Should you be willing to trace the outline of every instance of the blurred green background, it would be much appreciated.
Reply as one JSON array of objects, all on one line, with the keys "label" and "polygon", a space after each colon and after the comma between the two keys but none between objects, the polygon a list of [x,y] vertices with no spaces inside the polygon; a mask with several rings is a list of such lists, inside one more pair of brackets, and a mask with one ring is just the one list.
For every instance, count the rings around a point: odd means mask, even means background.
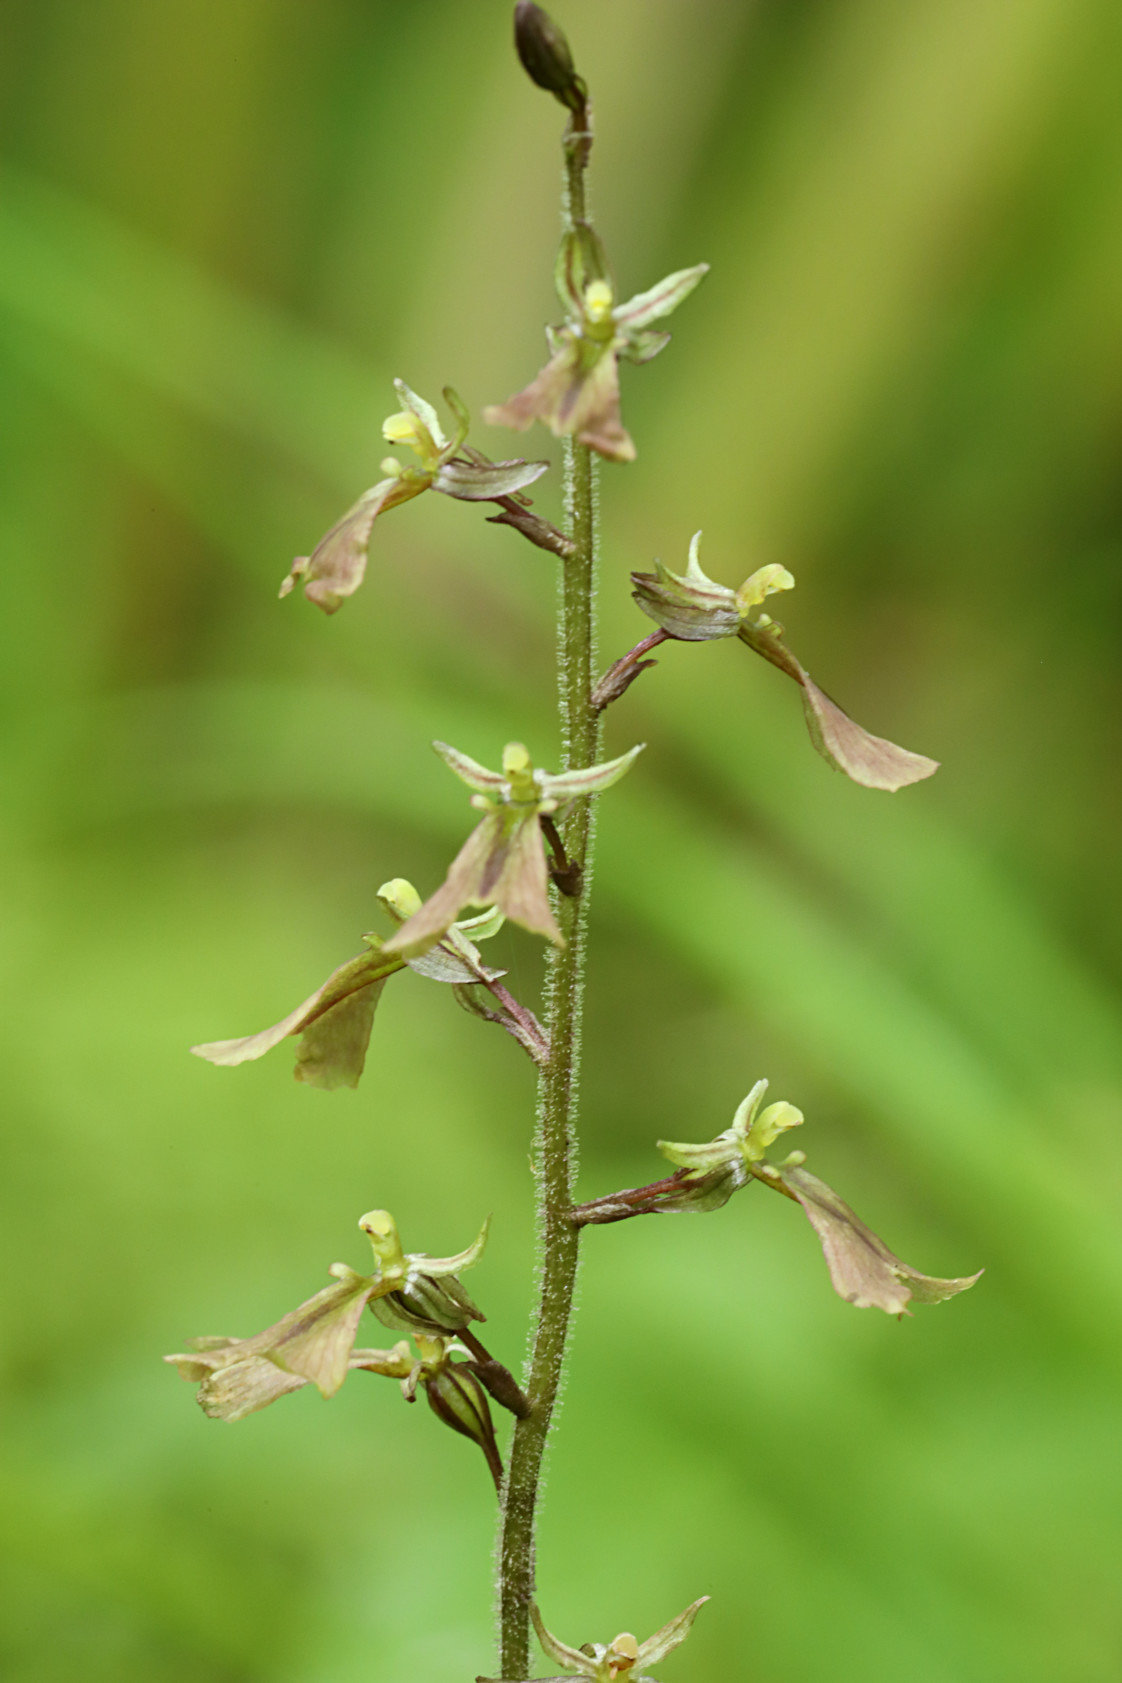
[{"label": "blurred green background", "polygon": [[[651,1140],[714,1135],[758,1075],[806,1111],[809,1159],[911,1263],[941,1275],[988,1269],[974,1293],[899,1324],[834,1298],[812,1233],[793,1206],[757,1193],[716,1215],[589,1233],[571,1373],[547,1486],[539,1565],[547,1621],[570,1641],[652,1629],[701,1592],[714,1597],[667,1677],[793,1683],[1115,1683],[1122,1669],[1119,1534],[1122,1074],[1118,1029],[1119,622],[1122,617],[1122,16],[1115,0],[558,0],[599,114],[594,202],[625,290],[704,258],[714,266],[661,361],[623,374],[638,463],[604,472],[604,660],[649,630],[627,596],[629,568],[681,561],[699,525],[707,570],[733,584],[768,560],[798,576],[782,616],[802,661],[866,725],[945,762],[936,780],[892,797],[849,786],[808,749],[793,685],[738,646],[674,647],[610,715],[609,749],[651,748],[602,810],[581,1187],[586,1197],[657,1173]],[[495,1212],[491,1249],[473,1276],[497,1354],[519,1360],[534,1286],[528,1147],[533,1078],[514,1045],[411,975],[388,987],[360,1092],[327,1095],[295,1085],[286,1053],[228,1072],[187,1057],[190,1042],[250,1032],[280,1017],[380,922],[374,888],[400,872],[430,891],[471,816],[427,741],[443,736],[489,764],[512,735],[553,764],[551,570],[544,557],[464,505],[428,497],[378,525],[367,588],[333,621],[275,590],[288,567],[374,477],[395,374],[430,396],[451,381],[476,413],[530,378],[551,316],[560,112],[514,66],[507,0],[5,0],[0,9],[0,414],[3,430],[3,823],[7,1459],[3,1476],[5,1677],[227,1683],[449,1683],[490,1667],[492,1502],[481,1456],[361,1375],[329,1407],[307,1391],[233,1429],[208,1423],[160,1355],[196,1332],[254,1332],[322,1284],[332,1260],[366,1265],[357,1215],[388,1204],[413,1248],[456,1250]],[[500,938],[515,991],[534,997],[541,952],[518,933]],[[511,436],[478,426],[477,444],[511,454]]]}]

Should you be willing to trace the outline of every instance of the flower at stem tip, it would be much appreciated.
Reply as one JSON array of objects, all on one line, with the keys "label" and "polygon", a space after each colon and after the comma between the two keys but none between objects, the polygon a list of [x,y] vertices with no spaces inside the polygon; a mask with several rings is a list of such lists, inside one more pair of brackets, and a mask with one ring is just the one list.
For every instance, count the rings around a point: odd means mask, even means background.
[{"label": "flower at stem tip", "polygon": [[698,554],[701,532],[691,541],[687,571],[678,576],[657,561],[654,574],[632,573],[633,595],[640,608],[672,638],[693,643],[735,636],[800,684],[808,730],[814,746],[830,764],[864,787],[893,791],[931,776],[940,763],[866,732],[820,689],[785,644],[783,628],[762,609],[768,596],[795,588],[795,579],[784,567],[772,564],[755,571],[737,591],[709,579],[700,568]]},{"label": "flower at stem tip", "polygon": [[892,1315],[910,1314],[908,1302],[938,1303],[971,1287],[981,1275],[946,1279],[924,1275],[899,1259],[828,1185],[805,1169],[805,1152],[794,1151],[779,1165],[767,1160],[766,1153],[782,1133],[804,1123],[802,1111],[783,1101],[760,1108],[769,1083],[765,1079],[756,1083],[736,1112],[731,1128],[704,1144],[658,1141],[658,1149],[680,1169],[675,1183],[657,1189],[646,1208],[637,1207],[634,1213],[706,1211],[721,1207],[741,1187],[756,1179],[800,1204],[820,1240],[835,1292],[856,1307],[877,1307]]},{"label": "flower at stem tip", "polygon": [[533,381],[505,403],[483,409],[485,422],[523,431],[539,419],[557,436],[570,435],[612,461],[628,462],[636,457],[635,445],[621,422],[619,360],[646,363],[666,347],[671,335],[651,327],[674,311],[704,278],[709,266],[703,263],[671,274],[645,292],[617,304],[600,240],[588,225],[580,222],[563,240],[556,273],[557,289],[566,316],[563,325],[548,332],[552,356]]},{"label": "flower at stem tip", "polygon": [[551,817],[577,799],[601,792],[622,778],[642,748],[640,744],[616,759],[594,767],[551,774],[536,769],[525,746],[514,742],[505,747],[501,771],[491,771],[443,742],[432,745],[455,774],[474,791],[471,804],[485,814],[452,863],[442,886],[411,916],[381,950],[414,961],[442,939],[463,908],[470,906],[492,907],[531,932],[542,934],[559,946],[565,944],[547,897],[549,877],[541,820]]},{"label": "flower at stem tip", "polygon": [[[565,1668],[568,1677],[574,1675],[588,1679],[595,1683],[655,1683],[645,1672],[645,1666],[657,1664],[685,1640],[700,1609],[710,1598],[703,1595],[653,1635],[640,1643],[631,1632],[623,1632],[606,1644],[588,1643],[579,1648],[570,1647],[551,1634],[545,1625],[536,1604],[531,1604],[531,1614],[540,1643],[547,1656]],[[567,1678],[540,1679],[538,1683],[567,1683]],[[476,1683],[490,1683],[487,1679],[479,1678]]]},{"label": "flower at stem tip", "polygon": [[444,397],[456,420],[456,430],[450,439],[443,433],[436,410],[398,378],[394,384],[403,409],[383,422],[383,436],[389,444],[410,448],[419,459],[420,466],[404,465],[391,455],[380,464],[384,477],[364,493],[323,538],[308,557],[297,557],[278,594],[284,597],[302,580],[306,597],[327,613],[334,613],[363,582],[372,528],[378,517],[430,488],[460,500],[479,502],[515,496],[547,470],[548,462],[517,460],[492,463],[475,451],[462,452],[469,427],[468,412],[451,386],[444,389]]}]

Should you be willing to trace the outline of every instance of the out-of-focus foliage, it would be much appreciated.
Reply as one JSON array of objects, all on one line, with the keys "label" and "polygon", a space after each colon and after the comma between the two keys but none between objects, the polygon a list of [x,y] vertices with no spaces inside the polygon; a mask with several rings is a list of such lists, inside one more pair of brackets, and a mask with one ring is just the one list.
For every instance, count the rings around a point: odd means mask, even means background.
[{"label": "out-of-focus foliage", "polygon": [[[673,646],[611,712],[608,751],[651,745],[602,813],[581,1196],[657,1175],[656,1138],[709,1138],[759,1075],[804,1109],[814,1164],[903,1255],[942,1276],[988,1269],[973,1293],[900,1325],[838,1302],[799,1212],[759,1193],[714,1214],[589,1231],[573,1365],[545,1503],[542,1611],[562,1631],[651,1630],[694,1595],[714,1599],[672,1675],[769,1683],[1117,1683],[1122,1649],[1118,1596],[1122,1133],[1117,866],[1122,389],[1122,21],[1116,1],[557,0],[599,114],[595,199],[622,289],[702,257],[714,266],[663,358],[624,386],[638,463],[605,469],[604,661],[650,628],[629,599],[628,572],[679,559],[699,525],[717,578],[786,565],[801,584],[787,624],[816,677],[866,724],[941,759],[937,778],[893,797],[849,786],[809,750],[789,683],[728,645]],[[452,381],[477,416],[538,367],[552,296],[559,112],[516,68],[507,0],[8,0],[0,9],[0,424],[3,430],[4,1240],[7,1413],[1,1649],[11,1683],[350,1683],[373,1676],[436,1683],[488,1669],[491,1493],[479,1456],[360,1373],[329,1406],[309,1389],[233,1429],[207,1422],[158,1356],[198,1329],[245,1335],[318,1287],[332,1261],[363,1262],[358,1212],[388,1204],[420,1247],[442,1253],[494,1210],[492,1244],[474,1279],[496,1355],[517,1364],[533,1289],[527,1148],[533,1073],[514,1045],[410,976],[386,992],[367,1081],[357,1094],[309,1091],[280,1060],[219,1072],[185,1049],[271,1021],[379,927],[375,886],[401,873],[428,894],[465,832],[463,806],[427,743],[449,737],[486,764],[513,737],[553,765],[551,562],[465,505],[427,497],[379,523],[366,588],[335,622],[275,593],[291,562],[377,474],[393,375],[426,392]],[[508,931],[492,945],[516,992],[532,998],[540,950]],[[512,437],[476,424],[481,448],[511,455]]]}]

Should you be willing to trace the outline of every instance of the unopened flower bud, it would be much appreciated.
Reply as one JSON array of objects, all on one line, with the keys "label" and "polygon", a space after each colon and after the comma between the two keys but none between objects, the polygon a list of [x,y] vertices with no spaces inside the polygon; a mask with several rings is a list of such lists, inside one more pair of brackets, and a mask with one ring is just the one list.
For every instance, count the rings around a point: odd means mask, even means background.
[{"label": "unopened flower bud", "polygon": [[401,1289],[372,1301],[371,1308],[382,1324],[393,1330],[415,1333],[452,1333],[464,1330],[473,1321],[481,1321],[485,1318],[457,1280],[450,1275],[440,1279],[411,1272],[408,1283]]},{"label": "unopened flower bud", "polygon": [[515,45],[520,60],[529,77],[536,85],[553,94],[562,103],[576,113],[586,104],[587,91],[582,79],[577,75],[566,37],[548,13],[530,0],[520,0],[515,9]]},{"label": "unopened flower bud", "polygon": [[453,1430],[472,1439],[482,1448],[497,1488],[501,1486],[502,1466],[487,1398],[482,1386],[470,1365],[463,1363],[449,1363],[424,1382],[425,1392],[430,1406],[439,1419]]}]

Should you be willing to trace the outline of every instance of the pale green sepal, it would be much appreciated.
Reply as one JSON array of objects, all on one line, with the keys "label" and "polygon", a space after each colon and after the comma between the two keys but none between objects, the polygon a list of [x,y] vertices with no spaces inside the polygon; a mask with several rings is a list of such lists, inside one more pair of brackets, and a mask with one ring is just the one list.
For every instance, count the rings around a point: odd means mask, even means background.
[{"label": "pale green sepal", "polygon": [[545,1626],[536,1603],[531,1603],[531,1615],[541,1647],[548,1656],[569,1669],[585,1676],[595,1676],[594,1671],[590,1669],[590,1658],[579,1650],[570,1647],[559,1640]]},{"label": "pale green sepal", "polygon": [[688,1213],[710,1213],[724,1207],[738,1190],[750,1184],[752,1179],[743,1160],[739,1156],[708,1171],[694,1170],[682,1177],[677,1190],[659,1193],[656,1211],[661,1214]]},{"label": "pale green sepal", "polygon": [[685,578],[690,583],[716,589],[722,589],[726,587],[717,586],[704,572],[700,564],[700,545],[703,535],[703,529],[698,529],[693,535],[689,544],[687,568]]},{"label": "pale green sepal", "polygon": [[756,1170],[757,1176],[788,1191],[800,1204],[820,1240],[835,1291],[844,1300],[862,1308],[875,1307],[896,1316],[908,1313],[909,1300],[935,1304],[974,1286],[982,1271],[970,1277],[945,1279],[923,1275],[894,1255],[877,1235],[870,1230],[832,1188],[796,1163],[777,1166],[761,1165]]},{"label": "pale green sepal", "polygon": [[463,937],[475,942],[491,938],[499,932],[506,920],[504,914],[495,906],[478,915],[456,923],[449,932],[449,936],[458,938]]},{"label": "pale green sepal", "polygon": [[756,1112],[767,1082],[757,1084],[759,1091],[754,1103],[750,1103],[752,1095],[741,1106],[733,1125],[742,1142],[742,1151],[745,1161],[750,1163],[764,1159],[767,1151],[781,1133],[803,1124],[805,1119],[801,1110],[782,1100],[767,1106],[757,1117]]},{"label": "pale green sepal", "polygon": [[586,290],[591,282],[608,278],[608,267],[606,254],[600,238],[588,223],[581,221],[564,234],[559,249],[554,272],[555,287],[561,307],[572,322],[579,322],[583,313]]},{"label": "pale green sepal", "polygon": [[502,794],[507,783],[501,773],[488,770],[470,757],[441,741],[434,741],[432,746],[453,772],[467,785],[478,792],[491,795]]},{"label": "pale green sepal", "polygon": [[475,1264],[483,1253],[487,1242],[491,1220],[490,1214],[485,1220],[477,1237],[467,1249],[453,1256],[434,1258],[422,1253],[411,1253],[408,1260],[419,1272],[436,1277],[455,1274]]},{"label": "pale green sepal", "polygon": [[470,430],[470,412],[456,390],[449,385],[442,388],[442,395],[456,423],[456,429],[450,445],[451,450],[458,450],[466,439]]},{"label": "pale green sepal", "polygon": [[444,434],[437,412],[433,406],[419,396],[401,378],[395,378],[393,384],[403,407],[419,420],[426,429],[439,450],[448,449],[449,441]]},{"label": "pale green sepal", "polygon": [[437,469],[433,482],[433,489],[460,500],[475,501],[488,501],[518,493],[541,477],[550,468],[548,461],[530,461],[520,459],[486,464],[455,460],[446,461]]},{"label": "pale green sepal", "polygon": [[634,296],[615,309],[614,318],[618,326],[628,334],[645,328],[674,311],[695,288],[709,271],[709,264],[703,263],[693,267],[672,273],[646,292]]},{"label": "pale green sepal", "polygon": [[455,925],[444,939],[426,953],[405,960],[408,968],[426,979],[456,987],[470,986],[483,982],[500,980],[507,972],[485,968],[477,954],[472,958],[448,950]]},{"label": "pale green sepal", "polygon": [[654,359],[671,341],[672,335],[667,331],[652,330],[637,332],[629,337],[620,347],[618,353],[619,357],[635,365],[642,365]]},{"label": "pale green sepal", "polygon": [[645,744],[640,744],[613,760],[594,767],[555,774],[538,773],[538,779],[543,793],[547,798],[560,801],[602,792],[618,782],[628,771]]},{"label": "pale green sepal", "polygon": [[742,1157],[739,1142],[731,1137],[731,1131],[708,1142],[695,1144],[662,1140],[656,1142],[657,1148],[662,1155],[678,1167],[707,1173],[737,1161]]},{"label": "pale green sepal", "polygon": [[638,1646],[637,1665],[653,1665],[658,1663],[670,1652],[685,1640],[700,1609],[711,1598],[707,1595],[699,1598],[675,1618],[670,1621],[656,1633]]},{"label": "pale green sepal", "polygon": [[702,534],[699,530],[691,540],[686,573],[678,576],[657,559],[654,574],[632,573],[633,597],[643,611],[674,638],[690,641],[713,640],[737,634],[741,626],[735,592],[709,578],[699,564],[699,547]]}]

